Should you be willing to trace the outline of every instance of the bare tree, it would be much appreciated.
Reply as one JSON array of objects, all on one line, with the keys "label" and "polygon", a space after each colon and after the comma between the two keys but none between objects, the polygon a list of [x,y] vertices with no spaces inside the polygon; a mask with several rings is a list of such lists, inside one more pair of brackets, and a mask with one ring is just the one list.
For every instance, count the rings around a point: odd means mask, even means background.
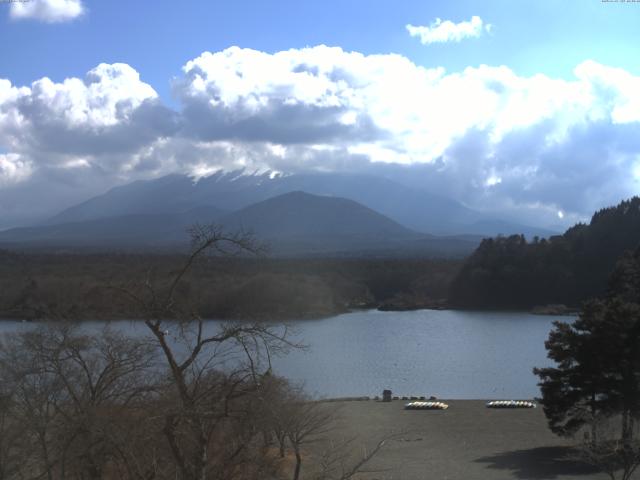
[{"label": "bare tree", "polygon": [[134,302],[143,315],[145,324],[157,342],[169,370],[176,400],[165,410],[163,431],[180,474],[183,479],[203,480],[235,460],[245,451],[253,436],[241,435],[237,437],[234,448],[221,460],[221,447],[214,449],[217,434],[244,414],[233,409],[241,399],[257,392],[263,375],[270,370],[270,357],[295,345],[289,341],[287,328],[258,323],[224,323],[214,330],[209,329],[194,307],[178,294],[182,282],[199,260],[211,253],[228,256],[244,253],[257,254],[263,250],[248,233],[226,234],[220,227],[197,225],[191,230],[192,249],[181,268],[176,271],[165,285],[154,284],[150,275],[142,285],[131,285],[117,288]]},{"label": "bare tree", "polygon": [[317,442],[325,434],[330,430],[331,426],[335,419],[335,410],[327,405],[311,401],[298,392],[294,392],[287,404],[287,411],[282,413],[288,416],[284,423],[286,434],[294,452],[296,461],[293,476],[293,480],[299,479],[303,459],[302,454],[302,449],[307,445]]},{"label": "bare tree", "polygon": [[153,357],[153,348],[147,343],[132,339],[106,328],[99,337],[81,334],[76,327],[65,325],[49,325],[5,339],[0,350],[0,365],[3,375],[13,386],[13,419],[20,424],[25,441],[25,447],[22,451],[23,464],[28,466],[30,478],[45,476],[49,479],[74,474],[93,479],[102,478],[106,469],[112,466],[122,445],[116,442],[121,413],[136,402],[145,402],[146,395],[154,389],[150,367]]},{"label": "bare tree", "polygon": [[262,417],[260,427],[262,429],[265,447],[271,443],[271,438],[274,437],[277,443],[279,457],[284,458],[286,453],[287,441],[287,436],[290,419],[290,412],[289,408],[292,390],[289,383],[284,379],[270,374],[264,376],[257,397],[260,404]]},{"label": "bare tree", "polygon": [[362,447],[361,455],[355,459],[353,453],[357,438],[350,438],[335,442],[330,442],[329,447],[322,451],[318,460],[320,471],[314,476],[314,480],[348,480],[361,473],[378,473],[383,470],[378,469],[364,470],[367,465],[383,448],[389,442],[404,433],[392,433],[382,438],[371,448]]},{"label": "bare tree", "polygon": [[23,460],[20,455],[20,450],[19,446],[22,437],[22,433],[19,425],[15,418],[15,404],[13,395],[7,382],[3,381],[0,387],[0,480],[13,478],[20,471]]},{"label": "bare tree", "polygon": [[54,477],[52,471],[55,461],[57,448],[51,444],[58,416],[57,407],[58,401],[61,395],[61,384],[54,376],[45,371],[43,367],[27,348],[23,348],[23,337],[15,337],[4,340],[0,365],[1,376],[5,382],[11,385],[12,393],[12,400],[11,421],[20,429],[25,448],[19,442],[16,446],[20,449],[20,460],[22,465],[28,464],[32,472],[41,472],[50,480]]},{"label": "bare tree", "polygon": [[[619,416],[603,416],[591,419],[584,434],[584,441],[577,447],[576,459],[594,466],[608,475],[611,480],[616,480],[618,473],[621,480],[629,480],[640,465],[640,442],[637,438],[638,431],[630,433],[631,439],[626,438],[620,434],[620,420]],[[595,437],[592,432],[598,432]]]}]

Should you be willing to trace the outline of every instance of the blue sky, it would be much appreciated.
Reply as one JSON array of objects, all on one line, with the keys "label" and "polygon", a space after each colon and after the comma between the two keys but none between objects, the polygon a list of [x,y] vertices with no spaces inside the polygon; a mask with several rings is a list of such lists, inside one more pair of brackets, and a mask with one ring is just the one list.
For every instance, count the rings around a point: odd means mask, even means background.
[{"label": "blue sky", "polygon": [[[8,5],[0,5],[0,43],[5,46],[0,57],[0,76],[11,79],[16,84],[28,84],[44,75],[56,80],[82,75],[99,63],[123,62],[133,66],[168,102],[171,98],[170,79],[179,74],[184,63],[205,51],[218,51],[234,45],[270,52],[323,44],[366,53],[401,53],[420,65],[445,67],[450,72],[481,64],[506,65],[522,76],[540,73],[567,78],[572,76],[573,68],[585,59],[623,68],[635,74],[640,74],[637,47],[640,43],[640,5],[627,3],[604,3],[598,0],[536,1],[527,2],[501,1],[403,1],[359,0],[321,2],[269,0],[218,2],[199,0],[184,2],[161,0],[155,1],[85,0],[86,13],[74,22],[50,24],[30,21],[13,21],[8,18]],[[427,24],[438,17],[456,22],[466,20],[472,15],[477,15],[494,25],[494,33],[470,42],[424,46],[405,32],[406,23]]]},{"label": "blue sky", "polygon": [[640,64],[636,50],[640,42],[640,3],[593,0],[448,2],[401,1],[209,1],[31,0],[21,3],[0,3],[0,213],[6,226],[42,217],[119,184],[176,172],[199,176],[221,169],[275,170],[284,172],[336,170],[386,172],[417,186],[458,200],[471,207],[540,225],[566,224],[584,219],[594,210],[640,192],[640,100]]}]

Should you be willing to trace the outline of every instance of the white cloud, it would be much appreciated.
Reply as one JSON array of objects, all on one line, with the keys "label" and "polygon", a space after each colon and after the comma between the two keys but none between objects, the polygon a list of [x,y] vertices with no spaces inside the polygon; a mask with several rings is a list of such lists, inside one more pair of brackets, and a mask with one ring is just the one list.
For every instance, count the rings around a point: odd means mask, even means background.
[{"label": "white cloud", "polygon": [[82,15],[85,10],[81,0],[20,0],[11,2],[10,13],[11,18],[20,20],[23,19],[31,19],[48,23],[54,23],[70,21]]},{"label": "white cloud", "polygon": [[586,61],[575,68],[575,76],[588,85],[589,95],[603,103],[606,110],[607,105],[611,107],[611,118],[614,123],[640,122],[640,78],[620,68],[609,67],[593,61]]},{"label": "white cloud", "polygon": [[[552,220],[561,208],[567,220],[638,191],[632,172],[640,146],[640,107],[640,77],[589,60],[576,67],[573,79],[560,79],[542,75],[520,76],[507,67],[478,66],[447,74],[443,68],[424,68],[399,55],[367,55],[321,46],[271,53],[235,48],[204,54],[184,65],[185,77],[176,84],[176,91],[184,106],[185,135],[207,142],[226,141],[250,150],[238,157],[247,168],[308,169],[322,170],[363,168],[367,162],[398,163],[415,166],[415,183],[479,208],[541,211]],[[257,147],[260,143],[281,145],[279,157]]]},{"label": "white cloud", "polygon": [[87,73],[84,79],[70,78],[56,84],[46,77],[33,83],[27,101],[32,106],[47,110],[45,115],[55,118],[63,119],[69,127],[85,127],[96,128],[112,126],[130,118],[133,112],[145,101],[157,98],[157,94],[151,86],[141,81],[137,72],[127,64],[101,64]]},{"label": "white cloud", "polygon": [[0,80],[0,145],[4,150],[31,159],[34,165],[70,170],[92,167],[105,173],[135,170],[136,153],[159,138],[172,135],[175,130],[174,119],[175,113],[160,104],[157,94],[151,86],[141,81],[137,72],[126,64],[101,64],[87,73],[84,79],[70,78],[58,83],[45,78],[36,81],[29,87],[15,87],[7,80]]},{"label": "white cloud", "polygon": [[282,172],[344,170],[384,171],[391,176],[391,164],[411,165],[404,181],[463,201],[469,205],[487,210],[540,212],[553,221],[562,210],[565,222],[638,191],[638,160],[640,152],[640,77],[589,60],[577,66],[570,80],[541,75],[521,76],[506,67],[481,66],[448,73],[442,68],[425,68],[400,55],[367,55],[324,46],[269,53],[235,47],[219,52],[207,52],[185,64],[182,75],[173,86],[182,107],[173,112],[161,104],[156,93],[128,64],[100,65],[83,77],[56,82],[43,78],[24,88],[0,79],[0,150],[5,152],[2,179],[27,188],[30,177],[77,186],[76,177],[95,188],[176,171],[201,175],[221,169],[274,170]]},{"label": "white cloud", "polygon": [[0,186],[2,186],[19,183],[29,178],[32,172],[32,165],[27,161],[22,160],[20,156],[16,154],[0,154]]},{"label": "white cloud", "polygon": [[554,124],[542,141],[549,145],[561,142],[571,128],[589,122],[605,120],[617,123],[633,121],[631,105],[640,100],[640,89],[634,89],[634,82],[640,79],[629,74],[607,86],[606,95],[599,94],[600,77],[606,77],[610,68],[588,61],[576,68],[576,80],[570,81],[539,75],[522,78],[506,67],[482,66],[448,74],[441,68],[424,68],[399,55],[366,55],[321,46],[272,54],[234,47],[218,53],[206,53],[184,65],[185,78],[176,85],[177,93],[185,105],[185,120],[200,138],[208,141],[234,138],[240,141],[266,141],[283,144],[313,144],[325,143],[341,145],[356,153],[364,153],[374,161],[413,163],[430,162],[439,157],[459,138],[472,129],[485,131],[494,145],[511,132],[549,121]]},{"label": "white cloud", "polygon": [[479,37],[485,32],[490,32],[492,28],[491,24],[484,23],[482,19],[478,16],[474,16],[468,21],[463,21],[459,23],[455,23],[449,20],[444,21],[438,18],[428,26],[415,26],[409,23],[405,26],[411,37],[418,37],[423,45],[435,43],[458,42],[467,38],[475,38]]}]

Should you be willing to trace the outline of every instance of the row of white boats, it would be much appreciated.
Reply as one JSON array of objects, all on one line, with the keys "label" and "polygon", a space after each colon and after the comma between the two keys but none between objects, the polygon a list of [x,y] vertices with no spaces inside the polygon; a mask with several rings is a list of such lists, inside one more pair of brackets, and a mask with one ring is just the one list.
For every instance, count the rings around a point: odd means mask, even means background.
[{"label": "row of white boats", "polygon": [[449,406],[445,403],[441,402],[425,401],[416,401],[405,404],[405,409],[414,410],[446,410]]},{"label": "row of white boats", "polygon": [[500,400],[494,401],[487,402],[486,406],[489,408],[536,408],[536,404],[534,402],[528,401],[501,400]]},{"label": "row of white boats", "polygon": [[[449,408],[449,405],[443,402],[435,401],[413,401],[405,404],[405,409],[410,410],[445,410]],[[486,405],[487,408],[536,408],[536,403],[529,401],[501,400],[489,401]]]}]

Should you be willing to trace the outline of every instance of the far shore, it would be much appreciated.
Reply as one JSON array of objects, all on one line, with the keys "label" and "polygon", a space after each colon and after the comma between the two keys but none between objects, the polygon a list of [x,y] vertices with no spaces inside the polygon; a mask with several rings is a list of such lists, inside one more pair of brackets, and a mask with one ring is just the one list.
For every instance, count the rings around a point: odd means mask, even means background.
[{"label": "far shore", "polygon": [[[525,313],[541,316],[576,317],[580,310],[573,308],[555,308],[556,306],[535,307],[531,309],[502,309],[480,308],[465,308],[445,303],[412,305],[383,304],[377,304],[358,306],[351,306],[321,313],[316,312],[305,315],[293,316],[287,315],[272,317],[266,317],[246,318],[242,317],[220,318],[205,318],[205,320],[213,320],[233,322],[271,322],[284,323],[292,321],[306,321],[321,320],[345,314],[366,311],[393,312],[423,311],[440,311],[444,310],[461,311],[494,312],[498,313],[511,312],[520,314]],[[44,313],[22,317],[14,312],[0,311],[0,322],[34,322],[54,320],[46,317]],[[85,321],[142,321],[143,318],[132,315],[128,316],[108,316],[97,318],[71,320],[80,322]]]}]

